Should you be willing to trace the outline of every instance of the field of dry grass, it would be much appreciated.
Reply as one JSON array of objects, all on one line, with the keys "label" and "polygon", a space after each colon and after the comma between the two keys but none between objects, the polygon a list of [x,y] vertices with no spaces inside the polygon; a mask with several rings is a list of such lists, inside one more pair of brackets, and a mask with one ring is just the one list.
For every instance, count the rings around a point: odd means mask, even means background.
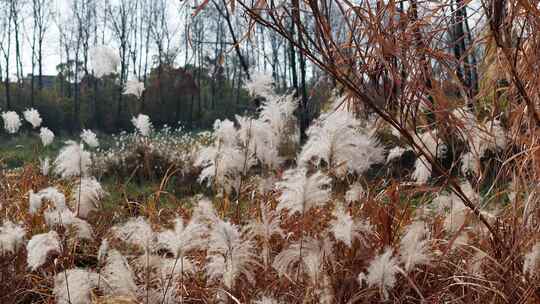
[{"label": "field of dry grass", "polygon": [[[494,182],[484,173],[494,170],[491,162],[507,145],[500,142],[505,131],[480,136],[473,143],[493,152],[482,159],[473,158],[481,167],[475,167],[462,160],[455,178],[462,193],[452,190],[445,181],[419,159],[411,162],[409,149],[389,128],[378,122],[360,120],[338,107],[314,122],[303,145],[299,146],[288,121],[293,119],[294,101],[288,97],[271,95],[257,118],[237,117],[236,123],[225,121],[216,123],[214,132],[191,137],[166,130],[145,132],[133,121],[140,133],[120,137],[118,146],[103,150],[93,147],[98,138],[82,136],[81,143],[67,142],[47,168],[42,161],[30,161],[18,168],[0,170],[0,231],[2,303],[378,303],[535,303],[540,301],[538,268],[540,264],[537,195],[534,188],[524,189],[504,178]],[[443,165],[452,148],[429,131],[418,136]],[[470,124],[475,120],[459,110],[451,115]]]}]

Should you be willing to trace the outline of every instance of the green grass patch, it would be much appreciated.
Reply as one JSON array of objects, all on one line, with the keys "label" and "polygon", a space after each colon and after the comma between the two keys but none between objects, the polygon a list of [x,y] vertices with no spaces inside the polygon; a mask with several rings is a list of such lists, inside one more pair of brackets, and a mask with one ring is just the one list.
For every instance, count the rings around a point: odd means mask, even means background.
[{"label": "green grass patch", "polygon": [[55,141],[49,147],[43,147],[40,139],[38,133],[24,133],[16,136],[0,136],[0,160],[8,169],[12,169],[23,166],[24,164],[31,163],[38,163],[40,158],[42,159],[46,157],[54,158],[63,145],[64,141],[69,139],[67,138],[55,138]]}]

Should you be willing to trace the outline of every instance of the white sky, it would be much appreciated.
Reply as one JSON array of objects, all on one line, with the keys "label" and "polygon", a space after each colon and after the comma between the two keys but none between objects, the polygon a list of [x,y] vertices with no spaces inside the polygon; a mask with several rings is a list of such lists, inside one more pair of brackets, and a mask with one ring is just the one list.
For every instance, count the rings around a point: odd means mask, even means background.
[{"label": "white sky", "polygon": [[[49,20],[49,25],[45,37],[43,53],[43,73],[46,75],[57,75],[56,65],[61,63],[61,59],[60,52],[61,50],[58,27],[58,23],[63,24],[63,26],[72,25],[74,21],[69,17],[70,13],[70,4],[77,0],[50,0],[53,4],[52,10],[54,14]],[[31,46],[30,41],[32,33],[32,19],[30,5],[20,14],[23,20],[21,44],[23,70],[24,76],[31,72]],[[172,31],[177,30],[173,35],[172,40],[174,44],[170,47],[180,46],[183,43],[181,27],[183,23],[183,17],[179,9],[182,6],[192,1],[169,0],[165,0],[169,6],[167,10],[169,25]],[[476,0],[469,3],[469,16],[471,19],[471,27],[475,27],[478,24],[474,21],[478,19],[478,14],[474,14],[474,8],[478,7]],[[13,43],[11,47],[10,78],[15,80],[15,48]],[[110,36],[105,39],[105,44],[116,49],[118,44]],[[111,2],[113,3],[121,0],[94,0],[100,3]],[[0,57],[0,63],[3,67],[6,63]],[[177,58],[182,59],[185,57],[180,54]],[[29,5],[32,1],[26,1]],[[184,49],[183,44],[180,50]],[[103,14],[102,10],[99,14]],[[1,77],[5,77],[4,73]],[[59,22],[57,20],[64,20]]]},{"label": "white sky", "polygon": [[[61,61],[60,50],[60,37],[58,27],[58,20],[65,20],[59,22],[64,25],[66,19],[68,25],[71,20],[69,17],[70,11],[70,3],[74,0],[52,0],[53,6],[52,10],[54,14],[49,20],[47,31],[45,35],[43,51],[43,75],[57,75],[56,67]],[[24,75],[31,73],[32,64],[31,63],[31,41],[33,22],[31,14],[31,8],[27,7],[21,17],[23,21],[21,44],[22,62]],[[178,28],[181,21],[179,9],[180,6],[179,1],[168,1],[169,9],[168,8],[169,21],[171,28]],[[16,66],[15,65],[15,48],[12,41],[10,64],[10,78],[15,79]],[[106,37],[105,44],[114,48],[118,47],[112,37]],[[172,41],[182,41],[179,37],[180,33],[176,33],[177,37]],[[5,65],[5,61],[1,61],[2,66]],[[35,72],[37,75],[37,66]]]}]

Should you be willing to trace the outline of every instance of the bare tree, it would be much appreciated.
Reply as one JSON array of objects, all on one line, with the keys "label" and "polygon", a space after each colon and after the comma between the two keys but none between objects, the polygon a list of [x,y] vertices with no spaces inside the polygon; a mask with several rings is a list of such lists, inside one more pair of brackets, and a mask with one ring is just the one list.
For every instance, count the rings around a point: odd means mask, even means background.
[{"label": "bare tree", "polygon": [[32,0],[32,7],[34,22],[34,26],[33,43],[32,48],[37,60],[38,70],[38,87],[41,91],[43,88],[43,45],[45,37],[46,32],[48,28],[51,12],[52,0]]},{"label": "bare tree", "polygon": [[171,48],[174,30],[170,27],[167,11],[168,12],[167,0],[157,0],[152,2],[150,10],[150,36],[157,50],[157,54],[155,57],[154,63],[157,67],[157,78],[159,90],[159,97],[160,103],[164,104],[164,98],[162,92],[164,92],[163,81],[163,77],[164,69],[173,65],[176,55],[176,51]]},{"label": "bare tree", "polygon": [[[13,29],[15,48],[16,70],[18,87],[22,87],[22,80],[24,76],[23,71],[22,63],[21,44],[21,39],[22,31],[21,33],[22,20],[20,15],[22,11],[22,6],[23,2],[20,0],[10,0],[10,9],[11,21],[13,24]],[[18,94],[19,98],[20,100],[20,94]]]},{"label": "bare tree", "polygon": [[2,8],[0,11],[2,13],[0,22],[1,34],[0,48],[5,61],[5,74],[4,83],[6,98],[6,108],[10,110],[12,106],[11,101],[10,78],[11,51],[12,23],[12,19],[13,17],[11,7],[11,3],[8,1],[1,1]]},{"label": "bare tree", "polygon": [[213,1],[216,8],[221,14],[225,19],[227,26],[229,30],[229,34],[232,40],[233,46],[238,57],[241,66],[245,73],[247,78],[250,79],[249,66],[242,53],[239,42],[236,36],[235,28],[233,26],[231,19],[231,15],[227,4],[225,0],[222,0],[222,7],[217,3],[219,2]]},{"label": "bare tree", "polygon": [[[123,96],[122,92],[127,79],[129,62],[130,38],[130,34],[132,30],[134,11],[134,2],[127,0],[122,0],[115,3],[109,3],[106,9],[107,11],[107,15],[110,19],[112,32],[114,37],[119,44],[120,70],[119,78],[120,82],[117,101],[117,112],[116,110],[117,117],[121,117],[123,109]],[[117,122],[119,128],[122,121],[119,118]]]},{"label": "bare tree", "polygon": [[[71,4],[71,9],[63,15],[57,15],[55,21],[58,29],[61,49],[62,62],[56,68],[61,74],[69,86],[66,91],[68,92],[68,97],[72,97],[72,109],[70,127],[71,132],[80,129],[80,101],[79,90],[80,74],[82,69],[82,65],[80,60],[81,44],[82,37],[79,23],[72,20],[77,20],[76,13],[79,9],[79,2],[75,0]],[[62,94],[65,92],[62,88]],[[62,85],[65,82],[61,81]]]}]

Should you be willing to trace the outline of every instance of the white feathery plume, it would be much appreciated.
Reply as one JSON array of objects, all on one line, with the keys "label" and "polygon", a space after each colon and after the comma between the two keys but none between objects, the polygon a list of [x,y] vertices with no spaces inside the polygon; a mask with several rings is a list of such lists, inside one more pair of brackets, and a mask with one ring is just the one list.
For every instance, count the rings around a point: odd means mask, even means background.
[{"label": "white feathery plume", "polygon": [[238,190],[240,178],[241,174],[249,169],[255,163],[254,159],[239,149],[238,144],[238,134],[232,122],[226,119],[222,121],[216,120],[214,124],[214,132],[215,140],[213,144],[203,148],[198,151],[198,156],[194,163],[194,167],[203,167],[198,179],[200,183],[207,181],[207,186],[215,185],[221,188],[229,194],[232,190]]},{"label": "white feathery plume", "polygon": [[59,225],[66,228],[66,229],[73,228],[75,229],[75,236],[79,239],[83,239],[92,240],[93,238],[92,228],[89,223],[79,218],[75,217],[74,213],[70,210],[66,208],[62,209],[48,208],[44,213],[44,217],[46,222],[49,227],[54,227],[55,225]]},{"label": "white feathery plume", "polygon": [[305,267],[305,271],[311,280],[313,285],[319,284],[323,279],[326,274],[324,273],[325,267],[325,263],[329,262],[334,265],[335,259],[332,243],[327,236],[322,239],[308,239],[304,242],[303,247],[304,252],[302,258]]},{"label": "white feathery plume", "polygon": [[29,213],[33,214],[41,208],[43,200],[47,200],[53,203],[56,209],[61,210],[66,208],[66,200],[64,194],[60,192],[57,188],[53,187],[49,187],[42,190],[35,194],[32,190],[29,193]]},{"label": "white feathery plume", "polygon": [[293,94],[289,94],[280,98],[276,96],[267,99],[260,108],[259,120],[266,123],[270,126],[270,130],[274,133],[273,137],[275,141],[279,140],[279,142],[273,142],[277,146],[287,139],[287,135],[293,133],[296,129],[291,132],[289,127],[296,127],[293,122],[295,118],[294,112],[299,104]]},{"label": "white feathery plume", "polygon": [[281,303],[277,300],[266,296],[262,296],[262,297],[255,301],[254,300],[254,304],[277,304]]},{"label": "white feathery plume", "polygon": [[238,138],[237,137],[238,135],[235,127],[233,122],[227,119],[223,120],[217,119],[214,123],[213,127],[214,131],[214,135],[219,145],[232,146],[236,146]]},{"label": "white feathery plume", "polygon": [[[183,303],[182,295],[177,292],[177,288],[174,284],[183,277],[185,273],[194,274],[198,268],[189,259],[183,258],[181,260],[169,258],[165,258],[154,255],[148,258],[151,264],[149,268],[153,270],[150,281],[158,280],[158,288],[143,289],[139,289],[139,297],[146,298],[148,292],[149,303]],[[146,264],[146,258],[144,254],[141,258]]]},{"label": "white feathery plume", "polygon": [[[519,191],[519,187],[517,183],[515,178],[513,178],[511,182],[508,184],[507,195],[511,203],[515,203],[517,198],[519,197],[518,195]],[[524,219],[526,219],[526,217],[525,215],[528,214],[529,209],[527,205],[525,207],[524,214]]]},{"label": "white feathery plume", "polygon": [[137,117],[133,117],[131,121],[134,126],[139,133],[143,136],[148,136],[150,133],[152,128],[152,124],[148,115],[143,114],[139,114]]},{"label": "white feathery plume", "polygon": [[203,168],[198,178],[200,183],[206,182],[208,187],[213,186],[230,194],[233,190],[238,191],[240,186],[240,179],[243,173],[247,171],[251,166],[255,164],[255,159],[248,153],[241,151],[238,145],[238,133],[232,121],[226,119],[222,121],[218,119],[214,123],[214,133],[215,139],[212,145],[204,147],[198,151],[198,157],[195,159],[194,166]]},{"label": "white feathery plume", "polygon": [[394,160],[395,159],[401,158],[401,157],[406,150],[407,149],[397,146],[393,148],[389,151],[389,152],[386,159],[386,163],[388,163]]},{"label": "white feathery plume", "polygon": [[[213,145],[201,148],[198,152],[198,155],[194,163],[194,167],[201,167],[203,168],[197,180],[201,183],[207,180],[207,185],[210,186],[213,180],[219,180],[218,176],[223,176],[220,173],[224,171],[221,166],[218,168],[218,163],[225,157],[220,156],[224,154],[224,153],[218,149],[218,148]],[[241,154],[240,150],[237,150],[230,154],[234,155]]]},{"label": "white feathery plume", "polygon": [[46,262],[47,258],[50,253],[61,253],[61,248],[60,241],[58,235],[55,231],[49,231],[48,233],[38,234],[33,236],[27,244],[27,263],[32,272],[42,266]]},{"label": "white feathery plume", "polygon": [[334,218],[330,223],[331,231],[336,239],[336,240],[341,241],[349,247],[351,247],[354,239],[358,239],[365,243],[365,239],[364,235],[372,233],[372,228],[369,222],[358,220],[354,221],[352,217],[339,202],[337,204],[333,213]]},{"label": "white feathery plume", "polygon": [[312,162],[317,166],[321,165],[322,161],[331,169],[334,171],[339,178],[344,178],[347,173],[353,173],[362,174],[374,163],[382,162],[384,159],[383,149],[379,146],[373,138],[363,132],[360,121],[355,118],[352,113],[345,111],[338,111],[336,112],[324,115],[317,121],[311,125],[307,132],[308,138],[306,143],[302,148],[299,158],[299,163],[304,164]]},{"label": "white feathery plume", "polygon": [[[139,255],[133,260],[133,264],[135,269],[135,273],[143,271],[159,272],[161,265],[162,256],[155,254],[146,252],[141,255]],[[150,278],[149,276],[149,281],[153,281],[156,274],[152,273]]]},{"label": "white feathery plume", "polygon": [[106,295],[119,296],[126,296],[135,299],[137,294],[137,286],[135,283],[135,277],[126,259],[121,253],[114,249],[108,251],[105,265],[100,273],[103,277],[104,284],[101,285],[102,290]]},{"label": "white feathery plume", "polygon": [[128,80],[125,85],[125,86],[123,94],[126,95],[133,95],[139,98],[141,97],[145,89],[144,83],[137,80]]},{"label": "white feathery plume", "polygon": [[94,148],[98,147],[99,145],[99,141],[96,134],[92,131],[84,128],[80,136],[83,142],[87,144],[89,147]]},{"label": "white feathery plume", "polygon": [[260,206],[261,214],[261,219],[256,219],[252,221],[247,225],[246,229],[250,233],[252,237],[261,237],[263,240],[263,260],[265,267],[268,266],[270,257],[270,241],[273,235],[277,235],[284,238],[284,232],[280,226],[280,219],[278,215],[275,211],[271,210],[269,204],[261,202]]},{"label": "white feathery plume", "polygon": [[238,188],[240,176],[245,164],[246,171],[254,163],[252,158],[246,159],[245,154],[236,147],[224,145],[219,147],[211,146],[200,149],[198,158],[194,161],[194,166],[203,168],[197,180],[202,183],[206,181],[208,187],[214,184],[222,188],[228,193]]},{"label": "white feathery plume", "polygon": [[178,259],[166,258],[154,255],[148,256],[144,255],[137,259],[139,265],[144,265],[143,264],[151,270],[149,281],[154,283],[158,287],[143,288],[138,290],[140,299],[148,297],[149,303],[184,303],[183,295],[179,293],[176,282],[183,279],[183,276],[187,273],[192,274],[197,271],[196,265],[189,260],[190,259],[183,258],[179,261]]},{"label": "white feathery plume", "polygon": [[261,215],[261,219],[256,219],[251,221],[247,226],[247,230],[254,236],[260,236],[265,239],[269,240],[273,235],[284,236],[284,232],[280,226],[279,215],[275,211],[271,210],[270,205],[267,203],[261,202],[260,205]]},{"label": "white feathery plume", "polygon": [[[460,184],[460,188],[467,198],[469,198],[472,202],[476,204],[480,203],[481,198],[478,192],[474,189],[470,183],[470,182],[465,181]],[[453,192],[454,199],[459,201],[463,204],[463,200],[460,198],[454,193]]]},{"label": "white feathery plume", "polygon": [[428,181],[431,176],[432,166],[425,156],[421,156],[416,159],[414,172],[412,174],[412,179],[416,181],[419,184],[424,184]]},{"label": "white feathery plume", "polygon": [[98,78],[109,75],[116,72],[117,68],[120,63],[120,59],[118,55],[113,48],[108,47],[104,46],[98,46],[91,49],[89,53],[90,55],[90,68],[92,71],[94,76]]},{"label": "white feathery plume", "polygon": [[462,227],[466,220],[466,217],[468,213],[468,210],[466,206],[460,203],[455,203],[451,208],[450,212],[445,216],[444,221],[444,227],[446,231],[451,232],[456,232]]},{"label": "white feathery plume", "polygon": [[255,72],[257,73],[252,74],[251,80],[247,81],[244,86],[248,91],[251,95],[265,97],[270,98],[273,94],[273,89],[272,87],[273,83],[273,79],[271,74],[264,73],[260,72]]},{"label": "white feathery plume", "polygon": [[350,204],[351,203],[359,201],[365,194],[365,190],[360,182],[354,182],[356,183],[351,184],[348,190],[345,194],[345,201]]},{"label": "white feathery plume", "polygon": [[203,198],[199,200],[197,205],[193,211],[192,221],[198,223],[202,224],[209,227],[219,222],[220,220],[216,211],[211,201],[207,198]]},{"label": "white feathery plume", "polygon": [[461,173],[465,175],[470,172],[474,173],[477,177],[480,173],[479,158],[478,158],[471,152],[466,152],[468,153],[464,153],[461,157]]},{"label": "white feathery plume", "polygon": [[418,146],[423,149],[426,149],[429,155],[433,157],[443,157],[447,153],[448,147],[442,141],[438,136],[437,130],[431,130],[418,135],[414,134],[413,139]]},{"label": "white feathery plume", "polygon": [[304,273],[308,275],[314,285],[315,285],[321,280],[324,269],[325,262],[329,262],[334,263],[335,259],[332,244],[328,237],[326,237],[321,240],[309,237],[302,242],[297,242],[292,244],[286,249],[280,252],[275,258],[272,265],[279,275],[284,275],[288,277],[294,277],[298,272],[297,270],[299,266]]},{"label": "white feathery plume", "polygon": [[42,200],[45,199],[50,201],[54,203],[55,208],[62,209],[66,208],[66,200],[65,195],[61,192],[55,187],[49,187],[39,191],[38,194],[41,198]]},{"label": "white feathery plume", "polygon": [[228,222],[218,221],[210,232],[209,238],[208,257],[209,261],[205,267],[206,273],[210,280],[220,280],[227,288],[231,289],[237,280],[242,274],[250,283],[254,283],[253,265],[257,265],[253,242],[248,239],[244,239],[239,231],[237,226]]},{"label": "white feathery plume", "polygon": [[458,107],[451,112],[451,115],[458,119],[463,125],[466,129],[468,129],[477,125],[478,123],[475,114],[469,111],[467,108],[463,107]]},{"label": "white feathery plume", "polygon": [[524,258],[523,271],[524,274],[528,274],[530,277],[534,277],[538,276],[538,272],[540,265],[540,242],[537,242],[532,248],[530,252],[526,254]]},{"label": "white feathery plume", "polygon": [[30,123],[33,127],[34,129],[39,127],[41,125],[42,121],[42,119],[39,113],[36,109],[32,108],[30,109],[28,109],[23,112],[23,115],[26,121]]},{"label": "white feathery plume", "polygon": [[327,176],[320,172],[317,172],[308,177],[306,168],[294,168],[284,172],[283,177],[283,181],[276,183],[277,189],[282,191],[277,208],[278,212],[284,209],[289,210],[291,214],[296,212],[303,213],[307,212],[312,208],[321,206],[329,200],[331,195],[331,191],[330,187],[331,179]]},{"label": "white feathery plume", "polygon": [[[500,120],[494,119],[496,120],[491,120],[486,123],[485,128],[492,136],[489,140],[485,140],[482,144],[484,150],[491,149],[489,150],[502,149],[505,147],[507,143],[506,132],[502,126]],[[484,155],[485,153],[481,154]]]},{"label": "white feathery plume", "polygon": [[469,150],[475,157],[478,160],[485,155],[486,151],[493,150],[505,147],[507,141],[506,138],[506,132],[502,127],[500,121],[496,119],[484,122],[478,121],[475,115],[466,109],[462,108],[458,108],[453,111],[452,114],[462,121],[464,127],[463,131],[466,135],[466,139],[468,142]]},{"label": "white feathery plume", "polygon": [[182,273],[187,273],[192,274],[196,272],[197,268],[196,266],[190,259],[184,258],[180,261],[176,259],[172,258],[166,258],[160,257],[159,261],[160,261],[159,265],[158,270],[160,274],[160,280],[165,283],[168,277],[172,276],[172,280],[178,280],[182,275]]},{"label": "white feathery plume", "polygon": [[260,120],[236,115],[236,119],[239,125],[238,134],[238,138],[243,151],[247,152],[250,157],[255,157],[263,164],[270,168],[276,168],[284,161],[279,156],[278,146],[279,144],[279,139],[275,138],[275,134],[272,130],[269,124]]},{"label": "white feathery plume", "polygon": [[374,258],[371,262],[367,270],[367,277],[363,272],[357,277],[360,284],[365,280],[370,287],[377,286],[382,295],[383,299],[387,300],[389,295],[388,291],[395,287],[396,281],[396,275],[398,271],[398,259],[394,256],[391,248],[387,248],[384,253]]},{"label": "white feathery plume", "polygon": [[54,227],[56,225],[68,227],[74,221],[75,217],[72,211],[66,208],[62,209],[48,208],[43,212],[43,216],[47,225],[50,227]]},{"label": "white feathery plume", "polygon": [[208,247],[208,239],[207,237],[210,231],[217,223],[221,221],[214,207],[212,202],[207,198],[203,198],[198,201],[197,205],[193,209],[193,211],[191,219],[191,223],[198,224],[201,228],[200,232],[204,237],[198,241],[204,242],[200,246],[204,247]]},{"label": "white feathery plume", "polygon": [[75,209],[78,213],[78,217],[87,218],[90,212],[95,210],[99,207],[99,202],[106,194],[101,185],[94,177],[83,177],[74,187],[73,198],[76,204]]},{"label": "white feathery plume", "polygon": [[[430,130],[432,131],[427,131],[419,135],[415,134],[413,138],[414,142],[422,149],[426,151],[430,156],[436,158],[444,156],[447,152],[448,148],[442,141],[438,136],[437,130]],[[411,177],[419,184],[424,184],[428,181],[431,176],[432,170],[432,166],[428,159],[425,155],[418,153],[418,155],[415,164],[415,169]]]},{"label": "white feathery plume", "polygon": [[42,199],[40,195],[36,194],[33,190],[31,190],[28,192],[29,198],[29,212],[30,214],[34,214],[39,208],[41,208],[42,203]]},{"label": "white feathery plume", "polygon": [[418,265],[426,265],[430,263],[429,244],[429,232],[424,222],[420,221],[417,221],[410,224],[406,229],[406,231],[400,242],[400,260],[404,263],[405,267],[404,266],[405,271],[409,271]]},{"label": "white feathery plume", "polygon": [[[444,221],[444,228],[449,232],[456,232],[465,224],[466,218],[470,211],[468,207],[465,206],[462,199],[458,197],[454,192],[446,200],[447,205],[443,206],[450,210],[446,215]],[[480,197],[468,182],[465,182],[459,185],[464,194],[474,203],[478,204],[480,200]]]},{"label": "white feathery plume", "polygon": [[23,226],[15,224],[10,221],[5,221],[1,227],[0,225],[0,255],[8,253],[14,254],[24,243],[24,239],[26,232]]},{"label": "white feathery plume", "polygon": [[51,168],[51,162],[49,157],[46,157],[43,159],[40,158],[40,171],[43,176],[48,176],[49,173]]},{"label": "white feathery plume", "polygon": [[463,123],[463,128],[464,140],[467,142],[469,151],[463,156],[462,163],[462,170],[464,174],[469,170],[478,175],[480,170],[479,166],[481,158],[483,157],[488,150],[495,150],[504,148],[507,142],[506,133],[499,120],[495,119],[482,122],[478,120],[475,115],[465,108],[458,108],[451,113]]},{"label": "white feathery plume", "polygon": [[450,195],[445,194],[441,193],[438,193],[433,199],[430,204],[430,209],[434,211],[437,214],[441,214],[447,211],[452,205],[452,196]]},{"label": "white feathery plume", "polygon": [[156,236],[150,225],[145,218],[141,217],[137,217],[135,218],[131,218],[126,222],[118,226],[113,227],[113,231],[114,235],[123,241],[132,244],[136,245],[144,249],[146,252],[153,248],[155,244],[155,240]]},{"label": "white feathery plume", "polygon": [[189,250],[200,248],[205,244],[203,237],[204,233],[206,233],[207,229],[204,225],[196,222],[197,221],[192,221],[185,225],[182,218],[176,218],[175,223],[174,230],[168,230],[158,233],[157,238],[159,248],[160,247],[165,248],[171,252],[176,258],[183,258]]},{"label": "white feathery plume", "polygon": [[55,172],[65,179],[81,176],[85,176],[89,170],[92,163],[91,156],[89,152],[84,150],[84,146],[74,141],[67,141],[65,146],[61,149],[59,154],[55,160],[54,164]]},{"label": "white feathery plume", "polygon": [[279,156],[279,150],[277,145],[272,142],[266,141],[264,145],[259,145],[255,151],[255,155],[260,162],[268,168],[273,169],[278,169],[285,159]]},{"label": "white feathery plume", "polygon": [[104,239],[103,239],[98,250],[97,257],[98,261],[100,264],[104,262],[108,254],[109,248],[109,242],[106,238]]},{"label": "white feathery plume", "polygon": [[9,112],[3,112],[1,115],[4,122],[4,127],[7,132],[11,134],[13,134],[17,133],[22,124],[19,116],[16,112],[12,111],[7,111]]},{"label": "white feathery plume", "polygon": [[139,274],[141,272],[144,286],[137,286],[136,293],[136,298],[145,299],[144,303],[160,303],[161,299],[158,295],[160,291],[163,297],[162,287],[161,289],[162,282],[158,282],[159,278],[159,270],[161,262],[161,256],[146,252],[141,255],[137,255],[129,264],[126,258],[126,265],[132,264],[133,269],[132,273],[134,274],[135,282],[139,279]]},{"label": "white feathery plume", "polygon": [[322,304],[332,304],[336,302],[334,296],[334,291],[332,286],[332,282],[327,274],[323,274],[322,277],[319,289],[315,291],[316,294],[319,298],[319,303]]},{"label": "white feathery plume", "polygon": [[91,295],[91,290],[97,286],[97,274],[80,268],[75,268],[73,269],[66,270],[57,274],[54,281],[54,287],[53,292],[57,304],[92,304]]},{"label": "white feathery plume", "polygon": [[257,190],[262,194],[272,191],[275,187],[275,182],[276,184],[277,180],[276,176],[272,175],[265,177],[258,176],[256,177],[255,178],[257,185]]},{"label": "white feathery plume", "polygon": [[41,127],[40,130],[40,138],[42,142],[43,146],[47,146],[51,144],[54,140],[55,135],[54,134],[51,130],[45,127]]}]

